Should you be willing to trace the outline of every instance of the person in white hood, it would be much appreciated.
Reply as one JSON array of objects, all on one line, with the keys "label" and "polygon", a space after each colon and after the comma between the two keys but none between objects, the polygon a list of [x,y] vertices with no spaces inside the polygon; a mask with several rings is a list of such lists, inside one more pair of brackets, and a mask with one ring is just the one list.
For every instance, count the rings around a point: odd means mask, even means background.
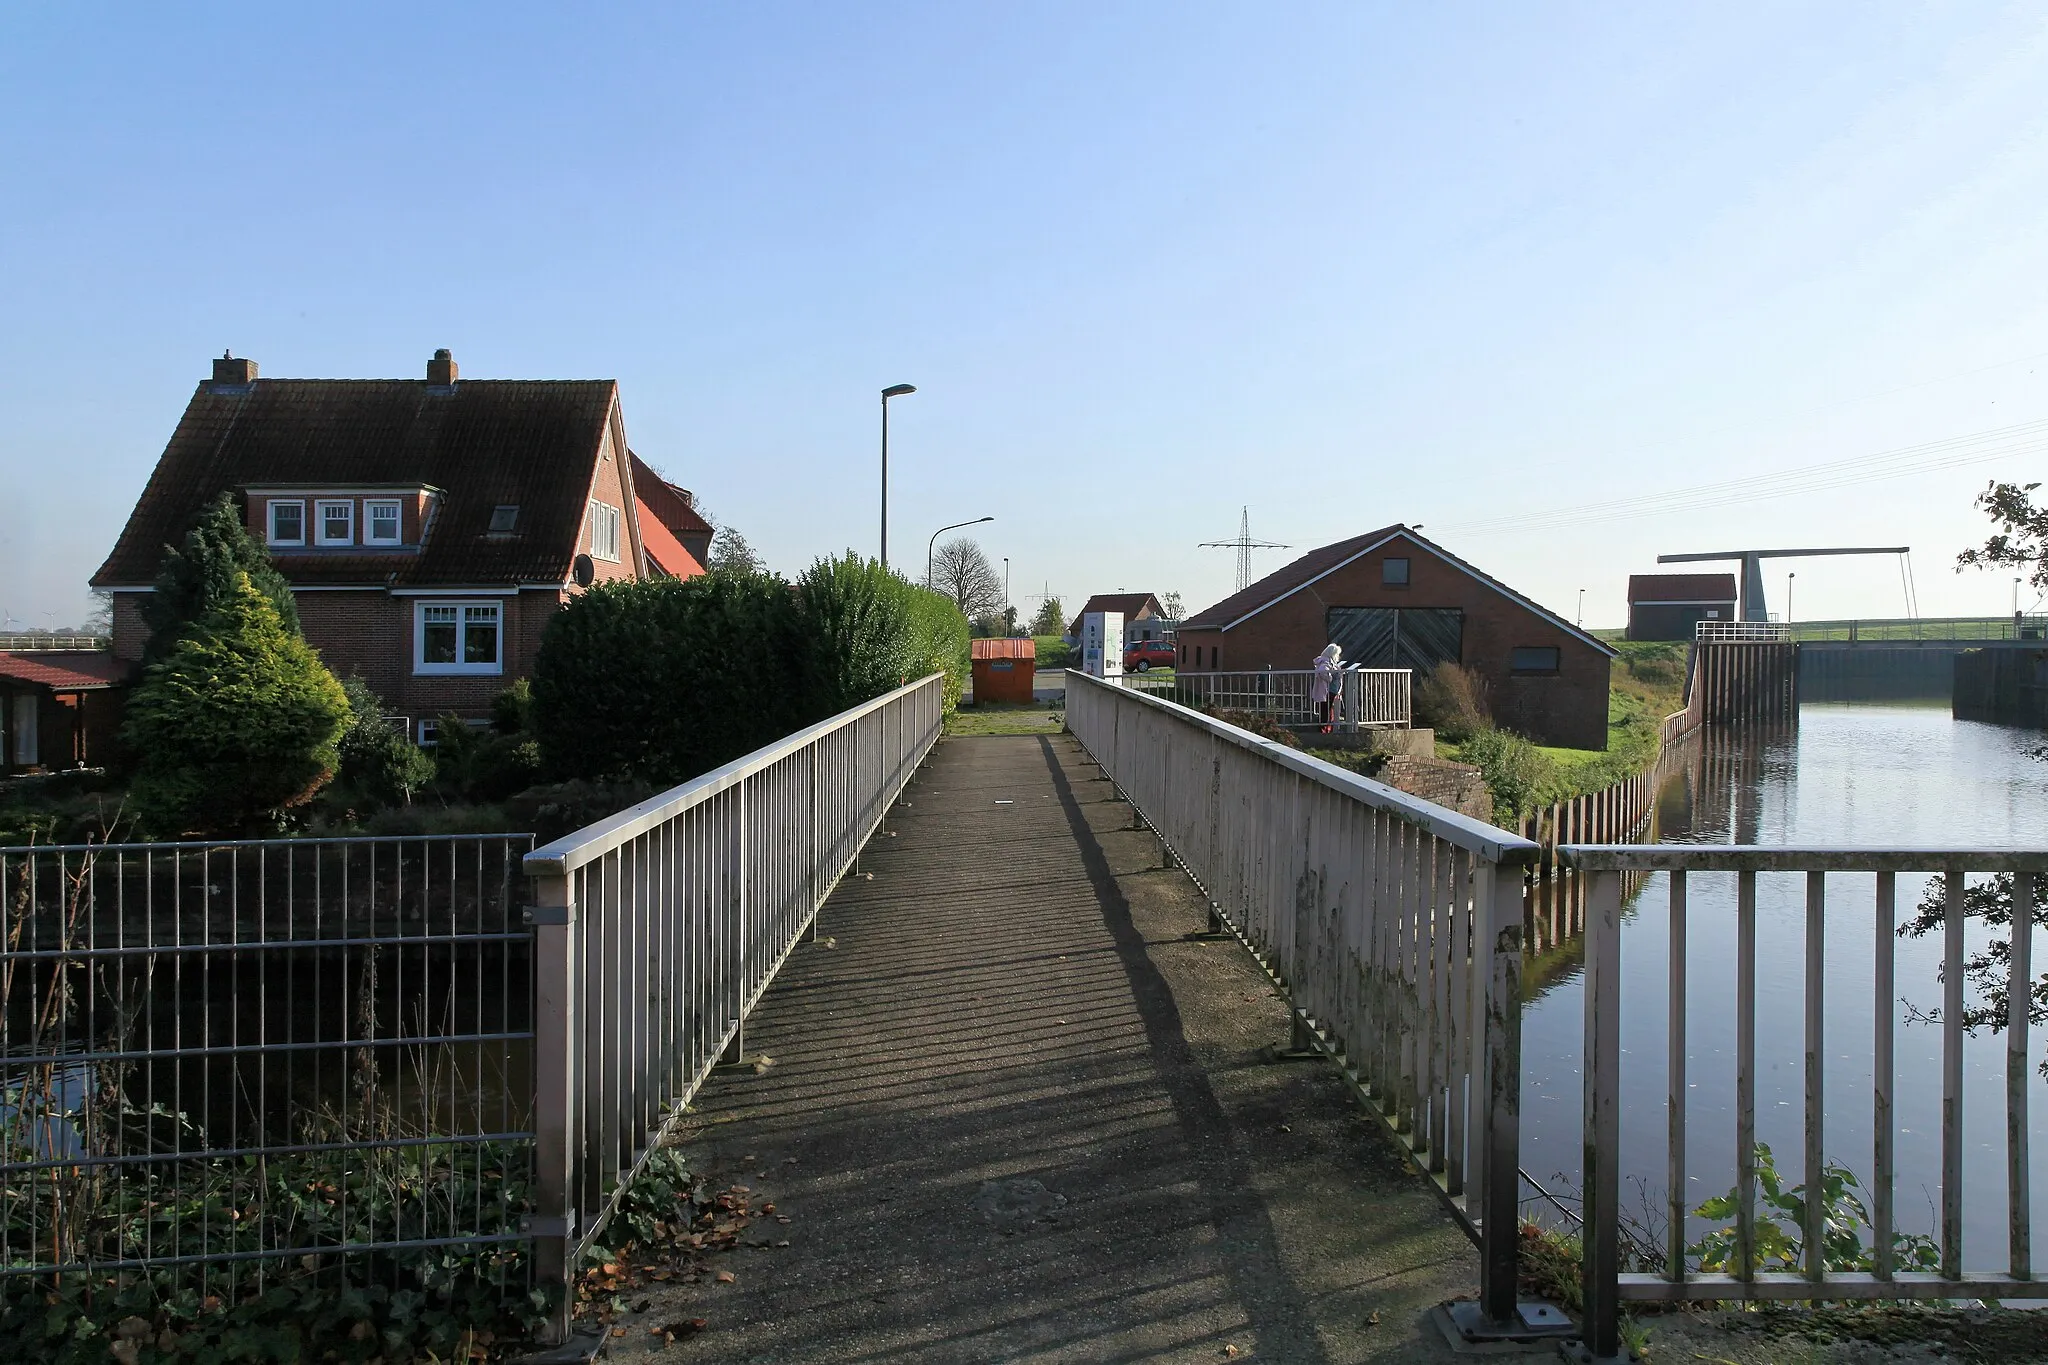
[{"label": "person in white hood", "polygon": [[1333,727],[1338,699],[1341,695],[1341,647],[1332,641],[1317,657],[1314,664],[1314,680],[1310,694],[1323,733],[1330,733]]}]

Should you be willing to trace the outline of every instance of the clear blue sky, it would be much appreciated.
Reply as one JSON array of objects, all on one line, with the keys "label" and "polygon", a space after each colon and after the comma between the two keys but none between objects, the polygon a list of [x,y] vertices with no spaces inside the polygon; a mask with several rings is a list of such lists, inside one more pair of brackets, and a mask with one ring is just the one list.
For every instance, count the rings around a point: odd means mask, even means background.
[{"label": "clear blue sky", "polygon": [[[2048,10],[2021,5],[1641,5],[746,4],[618,6],[6,6],[0,37],[0,607],[33,626],[85,616],[85,579],[103,557],[209,359],[229,346],[273,377],[413,376],[445,345],[471,377],[617,377],[633,444],[790,572],[824,551],[876,546],[876,391],[903,380],[922,390],[895,407],[892,536],[897,562],[914,564],[936,525],[993,512],[983,545],[1013,563],[1015,595],[1176,588],[1196,608],[1229,591],[1233,556],[1195,544],[1231,534],[1246,502],[1257,534],[1303,548],[1404,519],[1569,616],[1583,587],[1589,625],[1621,621],[1624,578],[1663,551],[1781,543],[1911,543],[1924,613],[2009,610],[2011,577],[1952,573],[1953,554],[1985,528],[1969,499],[1988,477],[2040,477],[2048,434],[1950,448],[2002,459],[1690,510],[1548,523],[1535,514],[1878,454],[2048,419]],[[1900,584],[1889,560],[1797,564],[1796,615],[1900,614]]]}]

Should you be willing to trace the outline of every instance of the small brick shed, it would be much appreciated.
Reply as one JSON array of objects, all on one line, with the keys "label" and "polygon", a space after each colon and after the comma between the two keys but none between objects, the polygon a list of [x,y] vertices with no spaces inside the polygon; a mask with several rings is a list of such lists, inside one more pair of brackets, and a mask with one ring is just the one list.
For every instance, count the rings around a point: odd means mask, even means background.
[{"label": "small brick shed", "polygon": [[972,690],[975,702],[1032,702],[1035,668],[1035,640],[1026,637],[974,639],[971,643]]}]

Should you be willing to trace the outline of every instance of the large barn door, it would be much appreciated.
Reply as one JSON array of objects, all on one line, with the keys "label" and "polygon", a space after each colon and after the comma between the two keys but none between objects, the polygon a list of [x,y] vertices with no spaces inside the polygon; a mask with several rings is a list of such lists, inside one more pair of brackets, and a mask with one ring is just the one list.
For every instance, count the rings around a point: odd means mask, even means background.
[{"label": "large barn door", "polygon": [[1329,608],[1326,617],[1327,638],[1342,647],[1346,661],[1368,668],[1408,668],[1418,676],[1426,676],[1442,662],[1459,663],[1462,657],[1462,611],[1458,609],[1426,608]]}]

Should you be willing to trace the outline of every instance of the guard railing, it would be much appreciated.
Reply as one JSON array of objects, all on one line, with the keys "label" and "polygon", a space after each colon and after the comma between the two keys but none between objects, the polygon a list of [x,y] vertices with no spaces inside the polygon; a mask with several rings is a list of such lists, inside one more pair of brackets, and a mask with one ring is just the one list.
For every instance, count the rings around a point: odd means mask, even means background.
[{"label": "guard railing", "polygon": [[[2009,1229],[2003,1270],[1973,1267],[1963,1237],[1965,981],[1972,955],[1965,945],[1965,877],[1974,874],[2012,873],[2012,924],[2032,925],[2039,877],[2048,870],[2048,851],[1578,845],[1563,849],[1567,862],[1591,874],[1585,951],[1583,1236],[1587,1342],[1596,1358],[1616,1353],[1620,1304],[1632,1300],[2048,1298],[2048,1280],[2033,1279],[2029,1194],[2028,1031],[2032,997],[2031,933],[2013,933],[2008,965],[2004,1093]],[[1824,1226],[1829,1201],[1804,1198],[1798,1271],[1767,1272],[1758,1214],[1759,1159],[1757,1125],[1758,878],[1796,875],[1805,890],[1803,1171],[1805,1192],[1822,1191],[1827,1171],[1825,1086],[1829,1056],[1843,1047],[1824,1030],[1830,878],[1874,873],[1873,964],[1869,1008],[1872,1059],[1869,1244],[1866,1269],[1841,1269],[1841,1229]],[[1942,876],[1942,1060],[1936,1270],[1907,1272],[1895,1264],[1896,1148],[1900,1127],[1895,1111],[1897,880],[1900,874],[1934,873]],[[1624,877],[1664,872],[1669,920],[1667,962],[1631,962],[1634,977],[1663,972],[1666,984],[1666,1245],[1656,1272],[1621,1269],[1620,1132],[1622,1037],[1646,1022],[1622,1019],[1621,937]],[[1701,1002],[1709,1009],[1732,1008],[1735,1022],[1734,1096],[1703,1094],[1688,1079],[1688,880],[1712,873],[1735,876],[1734,999]],[[1731,1108],[1736,1174],[1732,1272],[1707,1274],[1688,1266],[1688,1108]],[[1632,1108],[1653,1100],[1632,1095]]]},{"label": "guard railing", "polygon": [[[1219,710],[1240,710],[1263,715],[1283,725],[1312,726],[1325,723],[1313,695],[1316,675],[1312,669],[1213,672],[1180,672],[1170,677],[1125,672],[1120,679],[1122,686],[1158,695],[1184,705]],[[1338,706],[1329,723],[1340,731],[1410,726],[1412,713],[1410,669],[1341,669]]]},{"label": "guard railing", "polygon": [[1296,1045],[1326,1051],[1432,1177],[1482,1247],[1481,1311],[1502,1324],[1516,1313],[1523,877],[1537,845],[1163,699],[1070,671],[1066,688],[1067,726],[1206,896],[1217,927],[1238,937],[1283,984],[1291,999]]},{"label": "guard railing", "polygon": [[804,730],[529,854],[524,863],[536,882],[536,1259],[541,1281],[565,1287],[552,1330],[566,1334],[571,1269],[608,1221],[624,1191],[721,1057],[739,1060],[748,1013],[941,734],[942,677],[934,675]]}]

